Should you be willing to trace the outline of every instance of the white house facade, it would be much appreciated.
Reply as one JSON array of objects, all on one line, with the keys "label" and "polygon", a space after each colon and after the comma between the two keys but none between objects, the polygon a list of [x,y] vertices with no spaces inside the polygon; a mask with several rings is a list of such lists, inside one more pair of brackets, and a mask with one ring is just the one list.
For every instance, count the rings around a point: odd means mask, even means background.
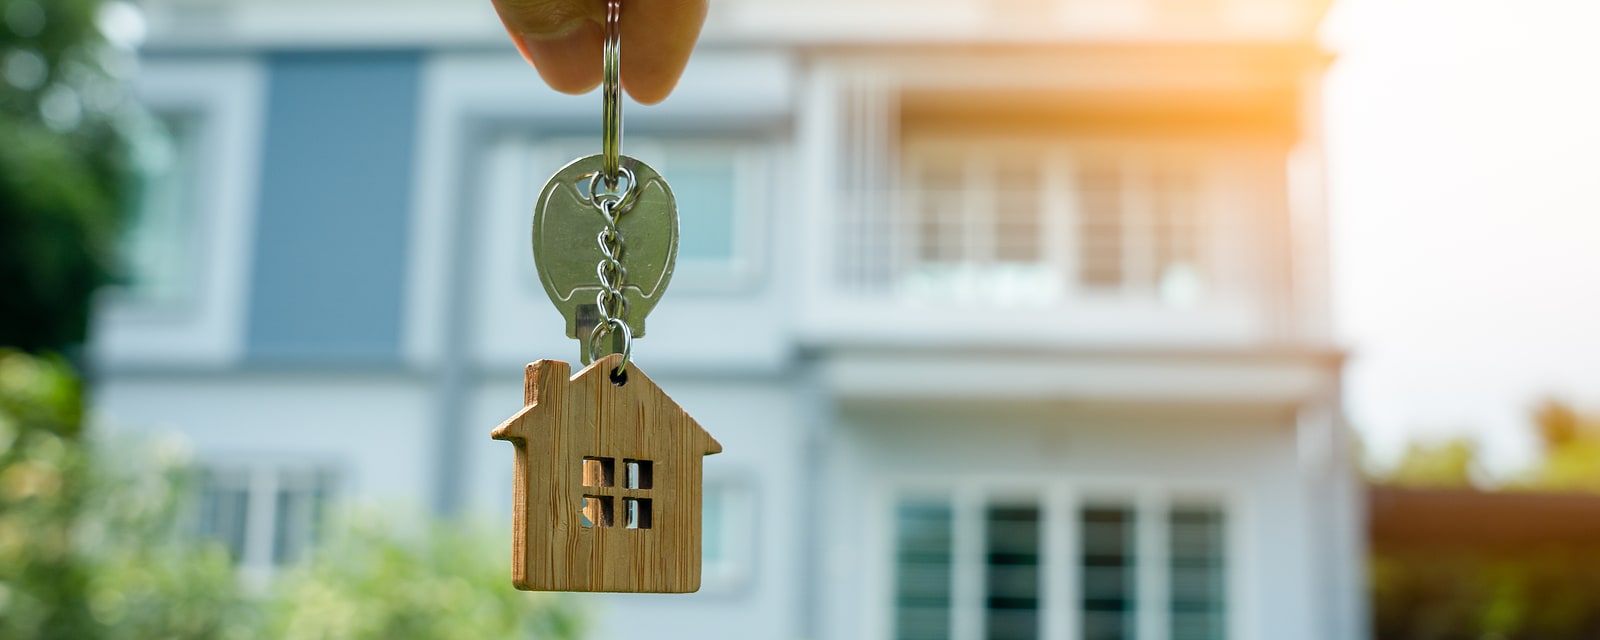
[{"label": "white house facade", "polygon": [[[594,595],[596,637],[629,637],[645,621],[653,637],[916,640],[1359,640],[1365,637],[1363,506],[1340,410],[1340,355],[1329,336],[1318,85],[1328,58],[1314,46],[1319,0],[716,0],[701,45],[676,93],[659,107],[626,106],[624,151],[656,167],[678,193],[682,232],[677,274],[635,349],[637,363],[724,446],[705,462],[705,588],[690,596]],[[260,577],[300,556],[329,505],[381,504],[510,523],[512,450],[488,431],[521,406],[523,364],[539,358],[579,359],[535,275],[527,231],[534,200],[547,177],[571,158],[598,152],[599,98],[551,92],[508,44],[489,4],[420,0],[151,0],[137,89],[152,113],[143,212],[127,245],[138,279],[105,300],[95,342],[97,410],[114,424],[184,432],[205,469],[200,526],[231,545],[245,574]]]}]

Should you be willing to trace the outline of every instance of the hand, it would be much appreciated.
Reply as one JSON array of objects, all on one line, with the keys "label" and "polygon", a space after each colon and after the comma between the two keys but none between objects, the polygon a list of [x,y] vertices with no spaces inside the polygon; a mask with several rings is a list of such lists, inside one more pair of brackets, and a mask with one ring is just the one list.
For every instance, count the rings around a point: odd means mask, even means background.
[{"label": "hand", "polygon": [[[588,92],[600,83],[605,0],[493,0],[497,11],[519,51],[536,69],[549,86],[564,93],[575,94]],[[704,23],[709,0],[623,0],[621,27],[622,50],[620,75],[623,87],[638,103],[651,104],[662,102],[677,84]]]}]

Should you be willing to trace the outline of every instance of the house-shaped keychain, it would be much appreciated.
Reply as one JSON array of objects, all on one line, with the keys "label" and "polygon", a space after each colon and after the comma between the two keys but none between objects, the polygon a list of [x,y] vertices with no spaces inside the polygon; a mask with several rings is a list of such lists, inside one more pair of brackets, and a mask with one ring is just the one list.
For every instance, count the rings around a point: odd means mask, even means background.
[{"label": "house-shaped keychain", "polygon": [[612,381],[622,356],[613,355],[597,360],[570,378],[568,363],[542,359],[526,367],[524,408],[493,430],[492,438],[513,442],[515,450],[512,583],[525,590],[647,592],[693,592],[699,589],[701,574],[702,456],[721,452],[721,445],[636,367],[629,367],[621,384]]}]

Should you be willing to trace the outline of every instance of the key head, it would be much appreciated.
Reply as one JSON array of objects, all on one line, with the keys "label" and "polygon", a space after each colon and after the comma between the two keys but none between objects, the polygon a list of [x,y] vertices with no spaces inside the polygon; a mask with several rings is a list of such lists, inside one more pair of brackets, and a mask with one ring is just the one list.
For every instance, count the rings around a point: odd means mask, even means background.
[{"label": "key head", "polygon": [[[591,178],[602,168],[603,158],[598,154],[575,160],[557,172],[546,184],[536,202],[532,224],[532,248],[539,278],[547,294],[566,320],[567,334],[585,345],[600,316],[595,299],[600,290],[597,267],[603,257],[597,239],[605,224],[603,215],[589,197]],[[617,220],[623,244],[620,260],[627,272],[622,290],[627,303],[624,319],[635,338],[645,335],[645,317],[656,306],[672,277],[678,245],[678,219],[675,199],[666,181],[651,167],[631,157],[621,156],[620,165],[630,171],[636,183],[631,205]]]}]

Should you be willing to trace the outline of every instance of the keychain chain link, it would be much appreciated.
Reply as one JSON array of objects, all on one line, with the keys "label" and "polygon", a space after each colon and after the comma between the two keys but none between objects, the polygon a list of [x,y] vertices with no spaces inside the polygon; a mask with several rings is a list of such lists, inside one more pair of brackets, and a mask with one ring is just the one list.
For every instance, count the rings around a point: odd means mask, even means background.
[{"label": "keychain chain link", "polygon": [[624,173],[628,178],[625,193],[604,193],[593,195],[593,203],[606,224],[597,235],[596,239],[602,256],[595,269],[601,286],[595,297],[599,318],[590,335],[588,348],[591,361],[603,357],[602,339],[607,336],[620,336],[622,360],[612,376],[621,377],[631,357],[632,332],[626,321],[629,303],[624,293],[627,271],[621,260],[625,248],[624,239],[617,225],[630,203],[628,197],[635,188],[630,174]]},{"label": "keychain chain link", "polygon": [[[589,188],[592,203],[603,218],[605,225],[596,237],[602,257],[595,269],[601,289],[595,296],[599,319],[589,337],[588,350],[591,362],[604,356],[601,346],[604,337],[611,336],[614,344],[620,339],[618,350],[623,357],[611,375],[613,380],[625,379],[625,370],[631,358],[632,331],[626,321],[629,304],[623,290],[626,283],[626,269],[620,260],[626,246],[617,222],[632,208],[638,189],[633,173],[620,163],[622,128],[620,90],[620,24],[621,0],[607,0],[602,62],[603,87],[602,136],[603,169],[590,177]],[[599,190],[603,181],[605,191]]]}]

